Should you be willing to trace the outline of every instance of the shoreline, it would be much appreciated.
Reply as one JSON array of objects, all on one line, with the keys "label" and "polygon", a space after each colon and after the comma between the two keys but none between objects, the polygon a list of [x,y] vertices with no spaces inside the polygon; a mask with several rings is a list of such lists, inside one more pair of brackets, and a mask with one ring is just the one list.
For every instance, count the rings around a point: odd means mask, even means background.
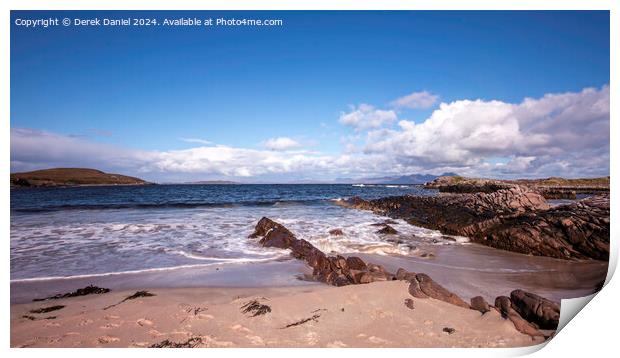
[{"label": "shoreline", "polygon": [[[289,287],[229,288],[150,288],[146,290],[155,295],[124,302],[109,309],[102,309],[119,302],[135,291],[114,291],[109,293],[47,301],[11,305],[11,347],[148,347],[162,343],[195,343],[197,347],[497,347],[527,346],[542,343],[543,337],[532,338],[517,331],[511,321],[503,318],[494,310],[483,315],[477,311],[456,306],[434,299],[416,299],[407,293],[408,283],[403,280],[339,287],[324,285]],[[269,307],[269,312],[254,316],[252,312],[243,313],[243,306],[254,300]],[[30,311],[55,305],[64,307],[50,312],[37,314]]]}]

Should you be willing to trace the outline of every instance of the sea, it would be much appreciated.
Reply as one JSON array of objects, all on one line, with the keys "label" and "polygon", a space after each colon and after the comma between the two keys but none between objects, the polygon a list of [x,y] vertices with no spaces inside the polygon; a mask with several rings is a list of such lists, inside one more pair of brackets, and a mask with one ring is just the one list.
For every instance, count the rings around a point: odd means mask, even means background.
[{"label": "sea", "polygon": [[[356,255],[392,270],[403,267],[415,272],[426,272],[447,287],[465,295],[486,294],[491,300],[494,295],[508,293],[511,289],[526,287],[558,299],[587,294],[606,272],[606,264],[586,262],[578,263],[511,253],[471,243],[467,238],[443,235],[437,231],[413,226],[400,219],[391,224],[400,234],[396,235],[379,235],[377,224],[389,219],[370,212],[343,207],[337,202],[356,196],[366,199],[405,195],[438,196],[438,192],[419,185],[317,185],[313,184],[277,185],[195,185],[102,186],[20,189],[11,191],[10,271],[12,302],[26,300],[37,294],[55,293],[61,288],[72,289],[85,284],[99,284],[121,288],[143,285],[156,286],[259,286],[317,284],[307,280],[308,268],[301,262],[292,258],[287,250],[260,247],[257,239],[248,238],[260,218],[268,217],[284,225],[298,237],[305,239],[328,254]],[[331,229],[341,229],[345,235],[329,235]]]}]

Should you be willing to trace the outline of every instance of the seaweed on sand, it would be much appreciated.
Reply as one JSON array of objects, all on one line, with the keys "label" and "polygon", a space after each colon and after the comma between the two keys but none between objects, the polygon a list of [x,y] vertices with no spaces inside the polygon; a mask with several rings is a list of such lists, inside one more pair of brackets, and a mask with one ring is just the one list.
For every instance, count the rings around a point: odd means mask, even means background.
[{"label": "seaweed on sand", "polygon": [[83,288],[80,288],[75,291],[63,294],[59,294],[51,296],[44,298],[39,298],[33,299],[34,302],[41,301],[59,299],[73,297],[88,295],[93,294],[102,294],[110,292],[110,289],[106,288],[97,287],[97,286],[90,285]]},{"label": "seaweed on sand", "polygon": [[318,322],[318,318],[322,315],[318,314],[314,314],[312,317],[306,318],[293,323],[289,324],[282,328],[283,329],[287,328],[301,325],[306,323],[310,321]]},{"label": "seaweed on sand", "polygon": [[248,302],[241,307],[243,313],[250,313],[252,318],[257,316],[266,314],[271,312],[271,308],[267,305],[262,304],[256,300],[253,300]]},{"label": "seaweed on sand", "polygon": [[151,348],[193,348],[197,346],[202,343],[202,338],[198,337],[190,337],[187,341],[183,342],[174,342],[167,339],[163,341],[154,344],[149,347]]},{"label": "seaweed on sand", "polygon": [[45,313],[57,310],[59,310],[65,307],[64,305],[53,305],[55,306],[45,307],[37,309],[30,310],[29,312],[35,314]]},{"label": "seaweed on sand", "polygon": [[33,321],[41,319],[48,320],[52,320],[57,318],[57,316],[50,316],[43,318],[38,318],[31,315],[24,315],[21,317]]},{"label": "seaweed on sand", "polygon": [[129,300],[132,300],[143,297],[151,297],[156,295],[147,291],[137,291],[137,292],[127,297],[119,302],[115,304],[113,304],[102,309],[105,310],[114,307],[121,304],[122,303]]}]

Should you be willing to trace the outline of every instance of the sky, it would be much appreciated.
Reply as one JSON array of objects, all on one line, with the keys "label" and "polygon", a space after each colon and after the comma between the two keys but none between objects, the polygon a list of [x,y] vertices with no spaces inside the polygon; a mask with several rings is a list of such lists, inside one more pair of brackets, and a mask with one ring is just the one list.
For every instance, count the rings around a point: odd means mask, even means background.
[{"label": "sky", "polygon": [[[588,177],[609,175],[609,83],[610,79],[609,18],[608,11],[328,11],[203,11],[121,12],[99,11],[11,11],[11,172],[58,167],[87,167],[136,176],[155,182],[210,180],[232,180],[246,182],[336,181],[340,178],[358,178],[453,172],[463,175],[504,178],[561,176]],[[164,19],[193,18],[282,19],[282,26],[109,27],[65,26],[27,28],[16,24],[17,19],[60,18],[150,18],[162,23]]]}]

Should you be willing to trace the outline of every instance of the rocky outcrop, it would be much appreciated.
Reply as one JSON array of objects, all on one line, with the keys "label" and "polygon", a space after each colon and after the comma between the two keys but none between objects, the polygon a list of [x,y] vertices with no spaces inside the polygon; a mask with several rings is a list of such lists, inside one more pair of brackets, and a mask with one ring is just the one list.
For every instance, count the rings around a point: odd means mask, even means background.
[{"label": "rocky outcrop", "polygon": [[[282,225],[264,216],[256,225],[254,233],[248,237],[261,239],[257,242],[262,246],[289,249],[294,257],[305,261],[313,270],[312,276],[317,280],[336,286],[341,286],[353,284],[367,284],[375,281],[402,280],[409,282],[408,291],[412,297],[420,299],[435,299],[467,309],[475,309],[484,314],[493,308],[480,296],[471,299],[471,306],[459,297],[436,282],[426,274],[410,272],[400,267],[394,275],[387,271],[383,266],[365,262],[359,257],[328,256],[305,240],[296,238],[294,234]],[[511,298],[504,296],[498,297],[495,302],[495,308],[501,313],[504,318],[511,320],[518,331],[531,336],[545,336],[537,328],[555,329],[559,315],[559,306],[553,302],[531,293],[520,290],[516,290],[511,293]],[[406,298],[405,305],[414,310],[414,301]]]},{"label": "rocky outcrop", "polygon": [[539,194],[521,186],[507,188],[488,193],[479,192],[472,194],[449,194],[432,197],[405,196],[384,198],[370,201],[354,198],[340,203],[345,206],[371,211],[394,218],[401,218],[414,225],[441,231],[443,234],[464,236],[475,242],[500,249],[527,254],[565,259],[588,259],[607,260],[609,256],[609,196],[604,194],[581,200],[571,204],[550,208],[545,199]]},{"label": "rocky outcrop", "polygon": [[392,279],[393,276],[386,271],[382,266],[378,265],[367,264],[358,257],[328,256],[305,240],[296,238],[296,236],[284,226],[264,216],[256,225],[254,233],[249,236],[252,238],[260,238],[259,244],[266,247],[273,247],[291,250],[292,256],[298,259],[303,260],[313,269],[313,277],[319,281],[333,285],[340,286]]},{"label": "rocky outcrop", "polygon": [[488,193],[503,189],[519,186],[527,188],[542,195],[546,199],[576,199],[576,194],[588,194],[609,193],[609,177],[580,179],[549,178],[543,179],[494,180],[490,179],[468,178],[457,176],[443,176],[425,184],[425,188],[437,190],[444,193],[474,193],[479,192]]},{"label": "rocky outcrop", "polygon": [[312,276],[319,281],[338,286],[353,284],[359,284],[398,279],[410,281],[410,291],[415,298],[433,298],[466,308],[470,308],[468,304],[459,297],[442,286],[423,273],[412,273],[400,268],[395,275],[385,270],[384,266],[364,262],[361,258],[353,256],[346,258],[342,256],[328,256],[305,240],[296,238],[294,234],[282,225],[264,216],[256,225],[254,233],[249,238],[260,238],[259,244],[266,247],[273,247],[290,250],[293,257],[303,260],[313,269]]},{"label": "rocky outcrop", "polygon": [[608,195],[602,195],[582,200],[568,205],[559,206],[545,211],[525,213],[521,215],[495,218],[491,221],[483,222],[468,234],[473,241],[500,249],[529,254],[567,259],[585,259],[608,260],[609,256],[610,221],[609,216],[610,208]]},{"label": "rocky outcrop", "polygon": [[536,324],[539,328],[556,330],[559,323],[560,311],[560,305],[547,299],[532,293],[521,290],[513,290],[510,296],[512,304],[512,308],[520,314],[525,319]]}]

